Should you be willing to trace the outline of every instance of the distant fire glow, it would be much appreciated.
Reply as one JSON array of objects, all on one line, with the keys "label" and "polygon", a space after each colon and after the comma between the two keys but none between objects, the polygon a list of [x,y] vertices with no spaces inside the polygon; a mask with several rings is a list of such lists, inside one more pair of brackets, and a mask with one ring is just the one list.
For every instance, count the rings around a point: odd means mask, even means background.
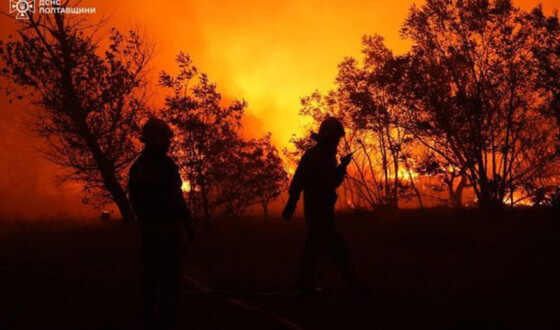
[{"label": "distant fire glow", "polygon": [[191,191],[191,186],[189,181],[183,181],[182,186],[181,188],[183,192],[188,193]]}]

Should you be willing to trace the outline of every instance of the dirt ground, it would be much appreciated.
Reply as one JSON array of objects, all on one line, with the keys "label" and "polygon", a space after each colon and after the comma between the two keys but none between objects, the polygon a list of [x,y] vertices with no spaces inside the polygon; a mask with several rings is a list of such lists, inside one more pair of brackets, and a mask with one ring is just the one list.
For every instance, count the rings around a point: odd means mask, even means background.
[{"label": "dirt ground", "polygon": [[[186,280],[182,292],[181,329],[291,329],[288,324],[304,329],[560,329],[560,299],[560,221],[546,211],[511,210],[499,215],[482,215],[475,211],[427,210],[380,214],[372,213],[350,213],[339,216],[338,225],[348,242],[353,265],[370,292],[364,301],[355,301],[346,291],[335,270],[325,257],[318,266],[317,283],[323,290],[305,300],[295,299],[288,294],[293,288],[305,235],[305,228],[301,217],[287,224],[277,218],[246,218],[234,223],[225,221],[214,226],[209,234],[200,232],[196,240],[185,246],[185,274],[214,291],[206,292]],[[140,329],[142,325],[139,304],[140,268],[139,234],[137,226],[116,224],[82,224],[70,221],[31,223],[5,221],[0,223],[0,329]]]}]

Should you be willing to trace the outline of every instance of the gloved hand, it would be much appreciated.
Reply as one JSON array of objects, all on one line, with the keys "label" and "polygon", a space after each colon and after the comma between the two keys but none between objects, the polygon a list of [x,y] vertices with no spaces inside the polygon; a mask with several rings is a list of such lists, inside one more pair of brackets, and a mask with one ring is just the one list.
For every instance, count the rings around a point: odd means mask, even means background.
[{"label": "gloved hand", "polygon": [[341,158],[341,167],[342,165],[345,169],[348,166],[352,159],[353,155],[353,153],[351,153]]}]

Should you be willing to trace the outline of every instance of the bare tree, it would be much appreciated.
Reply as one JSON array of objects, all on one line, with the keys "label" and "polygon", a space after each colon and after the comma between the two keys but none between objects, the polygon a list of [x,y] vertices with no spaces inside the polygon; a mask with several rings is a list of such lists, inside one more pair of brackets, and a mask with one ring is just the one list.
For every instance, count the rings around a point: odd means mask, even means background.
[{"label": "bare tree", "polygon": [[[145,110],[143,94],[146,81],[144,75],[147,64],[152,54],[152,49],[146,46],[140,36],[132,31],[125,36],[115,29],[111,29],[107,48],[102,48],[95,32],[102,28],[102,24],[92,24],[80,17],[71,18],[63,14],[35,15],[29,12],[29,19],[23,22],[17,33],[18,38],[0,46],[0,57],[2,64],[1,74],[14,83],[21,99],[26,98],[36,109],[33,130],[44,139],[48,147],[44,152],[48,160],[68,170],[64,180],[73,180],[84,183],[84,189],[88,197],[93,197],[96,203],[103,203],[111,200],[115,202],[126,221],[134,218],[123,184],[124,170],[137,155],[138,149],[131,139]],[[66,1],[63,6],[69,5],[72,1]]]}]

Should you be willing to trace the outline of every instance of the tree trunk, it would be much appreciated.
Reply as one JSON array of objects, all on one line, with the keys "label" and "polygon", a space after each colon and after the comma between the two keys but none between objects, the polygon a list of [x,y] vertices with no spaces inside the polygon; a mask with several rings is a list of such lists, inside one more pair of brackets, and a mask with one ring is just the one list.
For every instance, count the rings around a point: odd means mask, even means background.
[{"label": "tree trunk", "polygon": [[264,201],[261,203],[263,208],[264,214],[265,219],[268,219],[269,215],[268,210],[268,202],[264,202]]},{"label": "tree trunk", "polygon": [[97,165],[105,186],[111,195],[120,212],[122,217],[125,222],[130,223],[134,221],[135,217],[128,198],[116,175],[114,165],[107,158],[101,149],[96,139],[96,138],[92,135],[84,120],[80,126],[83,131],[84,139],[88,148],[92,153]]},{"label": "tree trunk", "polygon": [[477,158],[478,168],[478,176],[479,192],[477,195],[480,208],[486,210],[493,210],[501,208],[503,202],[496,198],[496,193],[491,185],[490,181],[487,176],[485,164],[482,160],[481,154]]},{"label": "tree trunk", "polygon": [[204,224],[206,232],[208,233],[210,229],[210,208],[209,204],[207,188],[203,178],[200,181],[201,193],[203,205],[204,219]]},{"label": "tree trunk", "polygon": [[463,193],[466,183],[466,179],[465,175],[462,175],[459,183],[456,189],[453,185],[453,181],[452,179],[448,185],[449,199],[452,207],[456,208],[460,208],[464,206],[462,202],[463,198]]},{"label": "tree trunk", "polygon": [[92,134],[87,122],[87,113],[82,107],[74,88],[72,76],[72,63],[71,52],[68,46],[66,32],[63,21],[62,16],[54,15],[60,35],[58,36],[62,52],[62,60],[61,67],[63,94],[66,110],[73,123],[79,130],[79,132],[96,163],[106,189],[108,190],[117,206],[125,222],[131,222],[135,219],[134,213],[124,190],[117,178],[114,165],[107,157],[99,145],[96,137]]},{"label": "tree trunk", "polygon": [[503,206],[503,202],[494,197],[494,195],[487,181],[486,184],[481,184],[480,187],[479,202],[479,206],[481,209],[488,210],[495,210],[499,209]]}]

